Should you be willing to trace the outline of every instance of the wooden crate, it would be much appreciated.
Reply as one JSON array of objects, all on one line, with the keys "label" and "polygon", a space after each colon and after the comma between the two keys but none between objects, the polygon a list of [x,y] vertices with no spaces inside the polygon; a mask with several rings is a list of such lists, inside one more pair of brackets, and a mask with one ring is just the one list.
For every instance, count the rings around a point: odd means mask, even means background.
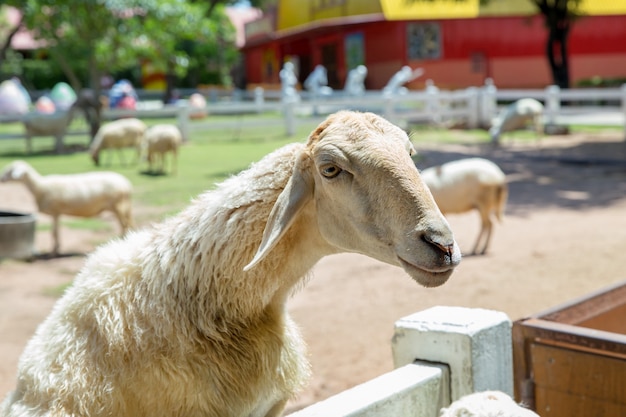
[{"label": "wooden crate", "polygon": [[543,417],[626,417],[626,281],[575,301],[512,323],[515,390],[516,399],[525,403]]}]

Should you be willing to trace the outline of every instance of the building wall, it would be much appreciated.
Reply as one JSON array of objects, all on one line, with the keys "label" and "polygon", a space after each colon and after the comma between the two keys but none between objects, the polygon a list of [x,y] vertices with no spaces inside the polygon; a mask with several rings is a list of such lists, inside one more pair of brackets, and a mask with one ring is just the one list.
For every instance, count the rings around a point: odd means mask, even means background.
[{"label": "building wall", "polygon": [[[347,58],[346,37],[362,38],[362,59],[368,70],[367,89],[380,89],[404,65],[424,68],[424,75],[409,84],[409,88],[422,88],[427,79],[431,79],[442,88],[459,88],[482,85],[487,77],[492,77],[496,85],[502,88],[542,88],[553,82],[545,53],[547,33],[541,16],[509,16],[427,21],[380,21],[322,28],[292,34],[288,37],[246,49],[249,81],[255,83],[280,82],[275,73],[272,79],[254,62],[260,51],[273,47],[277,66],[292,56],[301,63],[299,77],[302,82],[315,65],[323,63],[328,67],[329,50],[334,48],[335,59],[332,70],[334,81],[331,85],[335,88],[342,87],[354,59]],[[626,77],[626,15],[588,16],[575,22],[569,37],[570,74],[573,86],[581,80],[597,76],[608,78]],[[408,31],[423,33],[426,39],[434,33],[439,47],[419,49],[428,41],[414,43],[408,40]]]}]

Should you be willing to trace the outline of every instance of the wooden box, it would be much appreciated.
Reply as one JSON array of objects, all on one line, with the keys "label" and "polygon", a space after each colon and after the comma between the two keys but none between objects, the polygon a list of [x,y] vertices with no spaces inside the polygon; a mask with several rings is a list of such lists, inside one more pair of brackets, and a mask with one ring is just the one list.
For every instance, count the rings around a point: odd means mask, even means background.
[{"label": "wooden box", "polygon": [[575,301],[512,323],[515,397],[533,409],[542,417],[626,417],[626,285],[626,281]]}]

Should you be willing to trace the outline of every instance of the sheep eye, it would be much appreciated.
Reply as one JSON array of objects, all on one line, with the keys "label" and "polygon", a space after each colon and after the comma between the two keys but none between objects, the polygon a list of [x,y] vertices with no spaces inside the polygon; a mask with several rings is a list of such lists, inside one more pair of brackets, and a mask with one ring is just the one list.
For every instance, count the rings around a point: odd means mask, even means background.
[{"label": "sheep eye", "polygon": [[322,167],[321,168],[321,173],[324,177],[329,178],[333,178],[340,174],[342,170],[338,167],[334,165],[326,165]]}]

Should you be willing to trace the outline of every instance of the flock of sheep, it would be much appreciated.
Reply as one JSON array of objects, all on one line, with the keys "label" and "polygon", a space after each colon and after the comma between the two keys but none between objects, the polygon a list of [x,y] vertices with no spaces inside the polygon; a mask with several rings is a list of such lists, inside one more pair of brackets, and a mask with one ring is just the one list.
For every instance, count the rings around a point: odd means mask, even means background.
[{"label": "flock of sheep", "polygon": [[[473,251],[484,254],[490,241],[492,213],[502,216],[507,196],[506,177],[494,163],[475,157],[418,172],[411,157],[416,151],[404,131],[373,113],[341,111],[330,116],[310,133],[307,142],[286,145],[195,199],[185,210],[161,223],[139,230],[131,230],[131,184],[119,174],[105,173],[42,176],[22,160],[14,162],[2,173],[2,180],[21,180],[36,197],[39,210],[54,217],[55,250],[58,250],[58,215],[92,216],[107,209],[115,213],[126,236],[99,247],[88,258],[80,273],[26,346],[19,363],[16,389],[0,404],[0,416],[190,416],[280,416],[287,401],[306,383],[310,373],[303,340],[285,308],[288,297],[305,283],[308,271],[325,255],[354,251],[402,268],[414,281],[428,288],[444,284],[461,260],[461,252],[443,214],[479,209],[483,226]],[[145,147],[153,157],[173,149],[161,144],[176,133],[165,127],[147,129],[138,120],[126,119],[102,127],[90,151],[96,164],[101,150],[124,146]]]},{"label": "flock of sheep", "polygon": [[[133,226],[132,209],[132,185],[128,179],[119,173],[104,171],[65,175],[40,175],[28,162],[17,160],[6,167],[0,177],[0,182],[18,181],[24,184],[34,197],[39,211],[52,217],[53,255],[57,255],[60,249],[59,226],[60,215],[67,215],[81,217],[94,217],[106,211],[112,212],[119,223],[122,235]],[[124,163],[122,149],[131,147],[137,150],[137,163],[142,153],[147,160],[152,173],[154,163],[160,173],[165,171],[165,155],[170,152],[172,172],[176,171],[177,151],[182,142],[180,130],[173,124],[158,124],[148,128],[143,121],[131,117],[111,122],[102,126],[97,133],[89,149],[90,155],[96,165],[100,164],[100,153],[104,150],[109,150],[109,154],[117,149],[121,163]],[[112,155],[108,155],[110,164]]]}]

